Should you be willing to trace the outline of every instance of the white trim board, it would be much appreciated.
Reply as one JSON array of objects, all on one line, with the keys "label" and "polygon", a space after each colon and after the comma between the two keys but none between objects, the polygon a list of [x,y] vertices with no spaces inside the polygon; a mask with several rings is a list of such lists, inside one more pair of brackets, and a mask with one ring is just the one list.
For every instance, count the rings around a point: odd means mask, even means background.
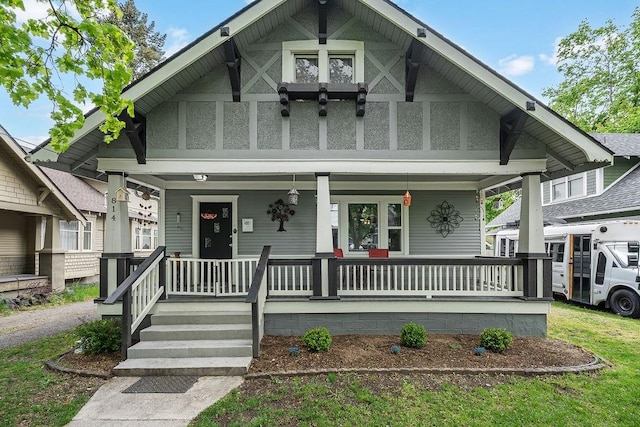
[{"label": "white trim board", "polygon": [[316,160],[287,159],[283,160],[251,160],[235,159],[227,160],[205,159],[147,159],[147,164],[139,165],[135,159],[109,158],[99,158],[98,163],[98,170],[109,171],[126,171],[131,174],[194,174],[205,173],[213,175],[242,174],[276,174],[313,173],[319,171],[331,173],[376,174],[397,174],[444,175],[453,177],[457,175],[509,175],[533,172],[544,172],[546,168],[546,159],[528,159],[512,160],[506,165],[499,165],[498,160],[468,161],[435,160],[431,161],[417,160],[419,161],[382,159],[355,161],[350,159]]}]

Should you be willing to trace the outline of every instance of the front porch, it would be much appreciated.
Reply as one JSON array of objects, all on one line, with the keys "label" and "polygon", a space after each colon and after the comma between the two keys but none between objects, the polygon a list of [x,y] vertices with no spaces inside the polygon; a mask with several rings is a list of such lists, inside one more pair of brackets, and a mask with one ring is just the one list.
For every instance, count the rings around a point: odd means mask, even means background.
[{"label": "front porch", "polygon": [[[381,259],[302,258],[296,259],[271,259],[268,245],[258,259],[217,260],[167,257],[163,246],[136,267],[130,260],[123,260],[126,269],[132,272],[100,306],[101,314],[123,315],[123,363],[117,371],[122,375],[143,375],[194,374],[224,375],[248,369],[250,358],[259,356],[261,339],[265,334],[299,336],[311,327],[326,326],[334,335],[351,334],[397,334],[402,326],[411,321],[424,325],[431,332],[478,334],[486,327],[505,327],[517,335],[546,336],[546,321],[550,300],[534,293],[540,288],[527,284],[527,261],[523,259],[485,258],[434,259],[413,257]],[[327,263],[329,277],[322,277],[322,263]],[[132,347],[133,337],[138,331],[141,341]],[[548,258],[543,268],[551,270]]]}]

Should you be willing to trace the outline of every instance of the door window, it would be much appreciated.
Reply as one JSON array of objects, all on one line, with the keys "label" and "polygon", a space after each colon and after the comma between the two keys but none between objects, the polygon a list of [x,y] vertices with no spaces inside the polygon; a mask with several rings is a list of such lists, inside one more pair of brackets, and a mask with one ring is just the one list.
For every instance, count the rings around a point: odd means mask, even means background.
[{"label": "door window", "polygon": [[598,259],[597,263],[596,272],[595,284],[600,285],[604,284],[605,273],[607,260],[606,256],[601,252],[598,255]]}]

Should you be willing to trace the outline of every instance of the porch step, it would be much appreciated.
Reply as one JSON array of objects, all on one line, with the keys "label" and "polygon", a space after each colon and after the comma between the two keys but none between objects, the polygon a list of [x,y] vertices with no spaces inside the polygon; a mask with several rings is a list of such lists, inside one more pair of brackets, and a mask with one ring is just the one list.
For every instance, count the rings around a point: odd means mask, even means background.
[{"label": "porch step", "polygon": [[128,359],[120,363],[113,371],[115,375],[122,376],[233,376],[242,376],[246,374],[252,361],[252,357],[193,357],[189,358],[154,358]]},{"label": "porch step", "polygon": [[204,357],[215,357],[252,356],[252,342],[250,339],[240,340],[197,340],[149,341],[142,341],[128,349],[128,358],[138,359],[143,358],[181,358]]},{"label": "porch step", "polygon": [[251,324],[251,314],[249,311],[243,312],[235,311],[213,312],[172,312],[164,312],[164,311],[153,315],[151,318],[152,325],[162,325],[213,324]]},{"label": "porch step", "polygon": [[128,359],[120,363],[113,371],[115,375],[130,376],[159,375],[242,375],[246,374],[252,359],[252,338],[251,313],[247,311],[195,311],[192,309],[161,311],[151,316],[151,326],[140,331],[140,342],[129,348],[127,354]]},{"label": "porch step", "polygon": [[142,341],[159,341],[182,340],[209,340],[252,339],[252,330],[251,325],[247,324],[159,324],[148,327],[140,332],[140,337]]}]

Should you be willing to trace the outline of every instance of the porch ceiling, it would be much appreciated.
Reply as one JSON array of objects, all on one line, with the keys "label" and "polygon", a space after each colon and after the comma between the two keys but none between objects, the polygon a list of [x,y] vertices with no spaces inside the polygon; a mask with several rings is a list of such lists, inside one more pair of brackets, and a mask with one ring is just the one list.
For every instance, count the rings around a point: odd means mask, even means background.
[{"label": "porch ceiling", "polygon": [[[524,105],[515,104],[513,99],[535,101],[538,111],[527,112],[529,117],[523,130],[547,145],[546,173],[542,179],[547,180],[608,164],[607,150],[596,141],[550,110],[539,101],[470,55],[461,48],[387,0],[334,0],[338,5],[368,26],[405,50],[416,39],[423,44],[421,63],[427,66],[497,112],[502,117],[517,108],[525,109]],[[304,8],[317,4],[316,0],[263,0],[253,3],[196,40],[138,81],[129,86],[125,92],[133,95],[137,113],[144,115],[160,104],[170,99],[225,62],[223,47],[221,43],[212,46],[198,57],[192,51],[202,50],[208,39],[214,39],[218,29],[240,20],[254,9],[264,5],[273,7],[260,18],[252,22],[246,22],[240,31],[231,36],[241,52],[287,21]],[[105,178],[98,170],[96,155],[104,137],[95,125],[74,142],[66,152],[58,155],[36,152],[51,150],[46,146],[33,151],[38,160],[48,159],[56,161],[53,167],[83,176],[100,179]],[[158,176],[158,180],[185,181],[192,179],[190,175]],[[593,144],[601,162],[593,163],[594,151],[588,152],[584,148],[585,142]],[[428,33],[426,38],[416,38],[414,28],[425,27]],[[188,66],[180,66],[187,56],[195,58]],[[160,78],[167,70],[177,69],[165,79]],[[484,177],[469,175],[468,180],[476,182]],[[431,181],[440,179],[431,176],[423,179]],[[500,143],[496,137],[496,150]],[[411,26],[413,33],[407,32]],[[511,176],[503,176],[507,181]],[[157,84],[149,85],[157,80]]]}]

